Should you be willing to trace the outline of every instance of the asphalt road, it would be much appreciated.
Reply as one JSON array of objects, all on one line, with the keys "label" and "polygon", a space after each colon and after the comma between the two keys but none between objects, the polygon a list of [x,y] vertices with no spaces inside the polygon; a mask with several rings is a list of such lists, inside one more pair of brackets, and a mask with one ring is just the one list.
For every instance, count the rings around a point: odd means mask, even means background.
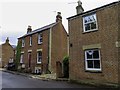
[{"label": "asphalt road", "polygon": [[[88,86],[75,84],[66,82],[67,81],[55,81],[49,80],[51,81],[45,81],[36,79],[23,76],[9,73],[3,72],[2,73],[2,88],[92,88]],[[0,72],[1,74],[1,70]]]}]

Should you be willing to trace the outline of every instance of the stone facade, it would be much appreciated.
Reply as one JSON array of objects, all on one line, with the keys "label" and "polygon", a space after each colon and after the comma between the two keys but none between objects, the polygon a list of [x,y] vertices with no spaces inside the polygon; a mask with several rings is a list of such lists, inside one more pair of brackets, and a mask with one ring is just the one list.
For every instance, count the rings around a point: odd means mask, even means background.
[{"label": "stone facade", "polygon": [[[69,67],[70,67],[69,75],[71,80],[75,80],[79,82],[90,83],[96,83],[100,84],[109,83],[116,84],[120,83],[119,77],[120,73],[120,36],[120,15],[119,11],[120,7],[120,3],[119,1],[101,7],[99,8],[93,9],[93,10],[82,13],[68,18],[69,32],[69,36],[70,50],[69,48],[70,54],[70,63]],[[85,67],[89,64],[85,61],[87,56],[86,52],[85,54],[86,50],[92,50],[96,49],[100,51],[99,53],[100,61],[100,70],[94,69],[91,70],[90,68],[88,69]],[[84,27],[83,22],[84,22],[83,18],[92,14],[96,14],[97,24],[97,30],[95,30],[87,32],[84,31]],[[95,61],[94,64],[95,66]]]},{"label": "stone facade", "polygon": [[1,45],[0,46],[0,58],[1,60],[0,67],[6,67],[4,66],[8,65],[10,59],[14,60],[14,56],[15,58],[14,53],[15,55],[14,51],[15,49],[10,45],[9,40],[8,38],[7,38],[5,43]]},{"label": "stone facade", "polygon": [[[62,24],[62,18],[61,16],[57,16],[56,18],[56,22],[51,24],[30,32],[22,37],[18,38],[18,41],[21,42],[22,42],[22,39],[26,40],[25,41],[25,45],[21,50],[21,54],[23,54],[23,64],[25,64],[25,69],[29,70],[28,69],[30,68],[33,74],[34,73],[38,73],[35,71],[40,70],[42,74],[43,73],[56,73],[56,62],[59,61],[62,63],[63,58],[67,55],[68,55],[67,40],[67,32],[65,30],[63,25]],[[37,63],[37,58],[38,60],[37,52],[40,51],[42,52],[42,58],[41,63]],[[38,34],[41,33],[42,33],[42,43],[40,44],[38,44]],[[28,54],[31,53],[31,63],[30,61],[31,66],[29,68],[29,63]],[[30,37],[32,37],[32,44],[30,47]],[[60,12],[59,14],[61,14]]]}]

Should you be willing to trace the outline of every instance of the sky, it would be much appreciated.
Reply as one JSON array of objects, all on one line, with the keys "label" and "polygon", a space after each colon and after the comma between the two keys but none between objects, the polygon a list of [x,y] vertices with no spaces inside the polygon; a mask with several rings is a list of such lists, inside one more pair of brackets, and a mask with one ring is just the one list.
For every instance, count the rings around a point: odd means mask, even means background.
[{"label": "sky", "polygon": [[[17,45],[17,38],[27,33],[27,29],[28,25],[32,26],[33,31],[34,30],[36,29],[52,23],[55,22],[56,18],[57,12],[61,12],[62,18],[62,22],[67,32],[68,32],[68,22],[66,18],[76,15],[76,11],[77,1],[79,0],[0,0],[0,44],[5,42],[5,41],[8,36],[10,40],[10,44],[15,45]],[[119,0],[81,0],[84,11],[88,11],[95,8],[111,3]]]}]

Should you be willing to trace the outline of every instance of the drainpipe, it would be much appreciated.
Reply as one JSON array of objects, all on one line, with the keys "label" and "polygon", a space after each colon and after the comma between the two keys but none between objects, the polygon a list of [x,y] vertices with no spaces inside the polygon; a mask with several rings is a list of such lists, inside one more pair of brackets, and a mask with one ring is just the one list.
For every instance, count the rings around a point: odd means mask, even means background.
[{"label": "drainpipe", "polygon": [[49,31],[49,35],[48,39],[49,37],[48,46],[49,44],[48,49],[48,69],[51,73],[51,52],[52,40],[52,28],[51,27]]}]

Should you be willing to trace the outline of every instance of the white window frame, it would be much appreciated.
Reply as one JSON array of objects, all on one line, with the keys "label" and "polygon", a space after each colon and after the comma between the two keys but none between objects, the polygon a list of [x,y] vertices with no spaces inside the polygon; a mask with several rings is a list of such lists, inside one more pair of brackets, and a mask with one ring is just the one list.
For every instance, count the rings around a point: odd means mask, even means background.
[{"label": "white window frame", "polygon": [[[38,33],[38,44],[42,44],[43,42],[43,34],[42,33]],[[41,42],[41,40],[42,40],[42,41]]]},{"label": "white window frame", "polygon": [[[38,51],[37,54],[37,64],[41,64],[42,62],[42,53],[41,56],[39,56],[39,52],[43,53],[41,52],[43,51]],[[39,59],[39,58],[41,58],[40,62]]]},{"label": "white window frame", "polygon": [[[83,31],[86,32],[97,31],[98,29],[97,18],[96,14],[92,14],[90,15],[84,16],[83,19]],[[96,28],[94,29],[86,30],[85,28],[85,24],[88,24],[92,23],[95,22],[96,24]],[[96,17],[95,18],[94,17],[95,21],[89,21],[86,23],[85,22],[85,18],[87,18],[88,16],[88,18],[92,16]],[[91,25],[90,26],[91,28]]]},{"label": "white window frame", "polygon": [[23,56],[24,58],[23,54],[21,54],[20,58],[20,62],[22,65],[23,61]]},{"label": "white window frame", "polygon": [[25,47],[25,39],[22,39],[22,47]]},{"label": "white window frame", "polygon": [[[98,49],[88,49],[90,50],[85,50],[85,69],[89,71],[101,71],[101,61],[100,50]],[[87,64],[88,66],[88,62],[86,61],[91,60],[93,61],[98,60],[100,61],[100,68],[93,68],[95,67],[91,68],[88,68]],[[93,58],[92,56],[92,59],[87,59],[87,52],[90,51],[95,51],[98,50],[99,54],[99,58]]]},{"label": "white window frame", "polygon": [[30,43],[29,41],[31,47],[32,45],[32,36],[30,36]]}]

